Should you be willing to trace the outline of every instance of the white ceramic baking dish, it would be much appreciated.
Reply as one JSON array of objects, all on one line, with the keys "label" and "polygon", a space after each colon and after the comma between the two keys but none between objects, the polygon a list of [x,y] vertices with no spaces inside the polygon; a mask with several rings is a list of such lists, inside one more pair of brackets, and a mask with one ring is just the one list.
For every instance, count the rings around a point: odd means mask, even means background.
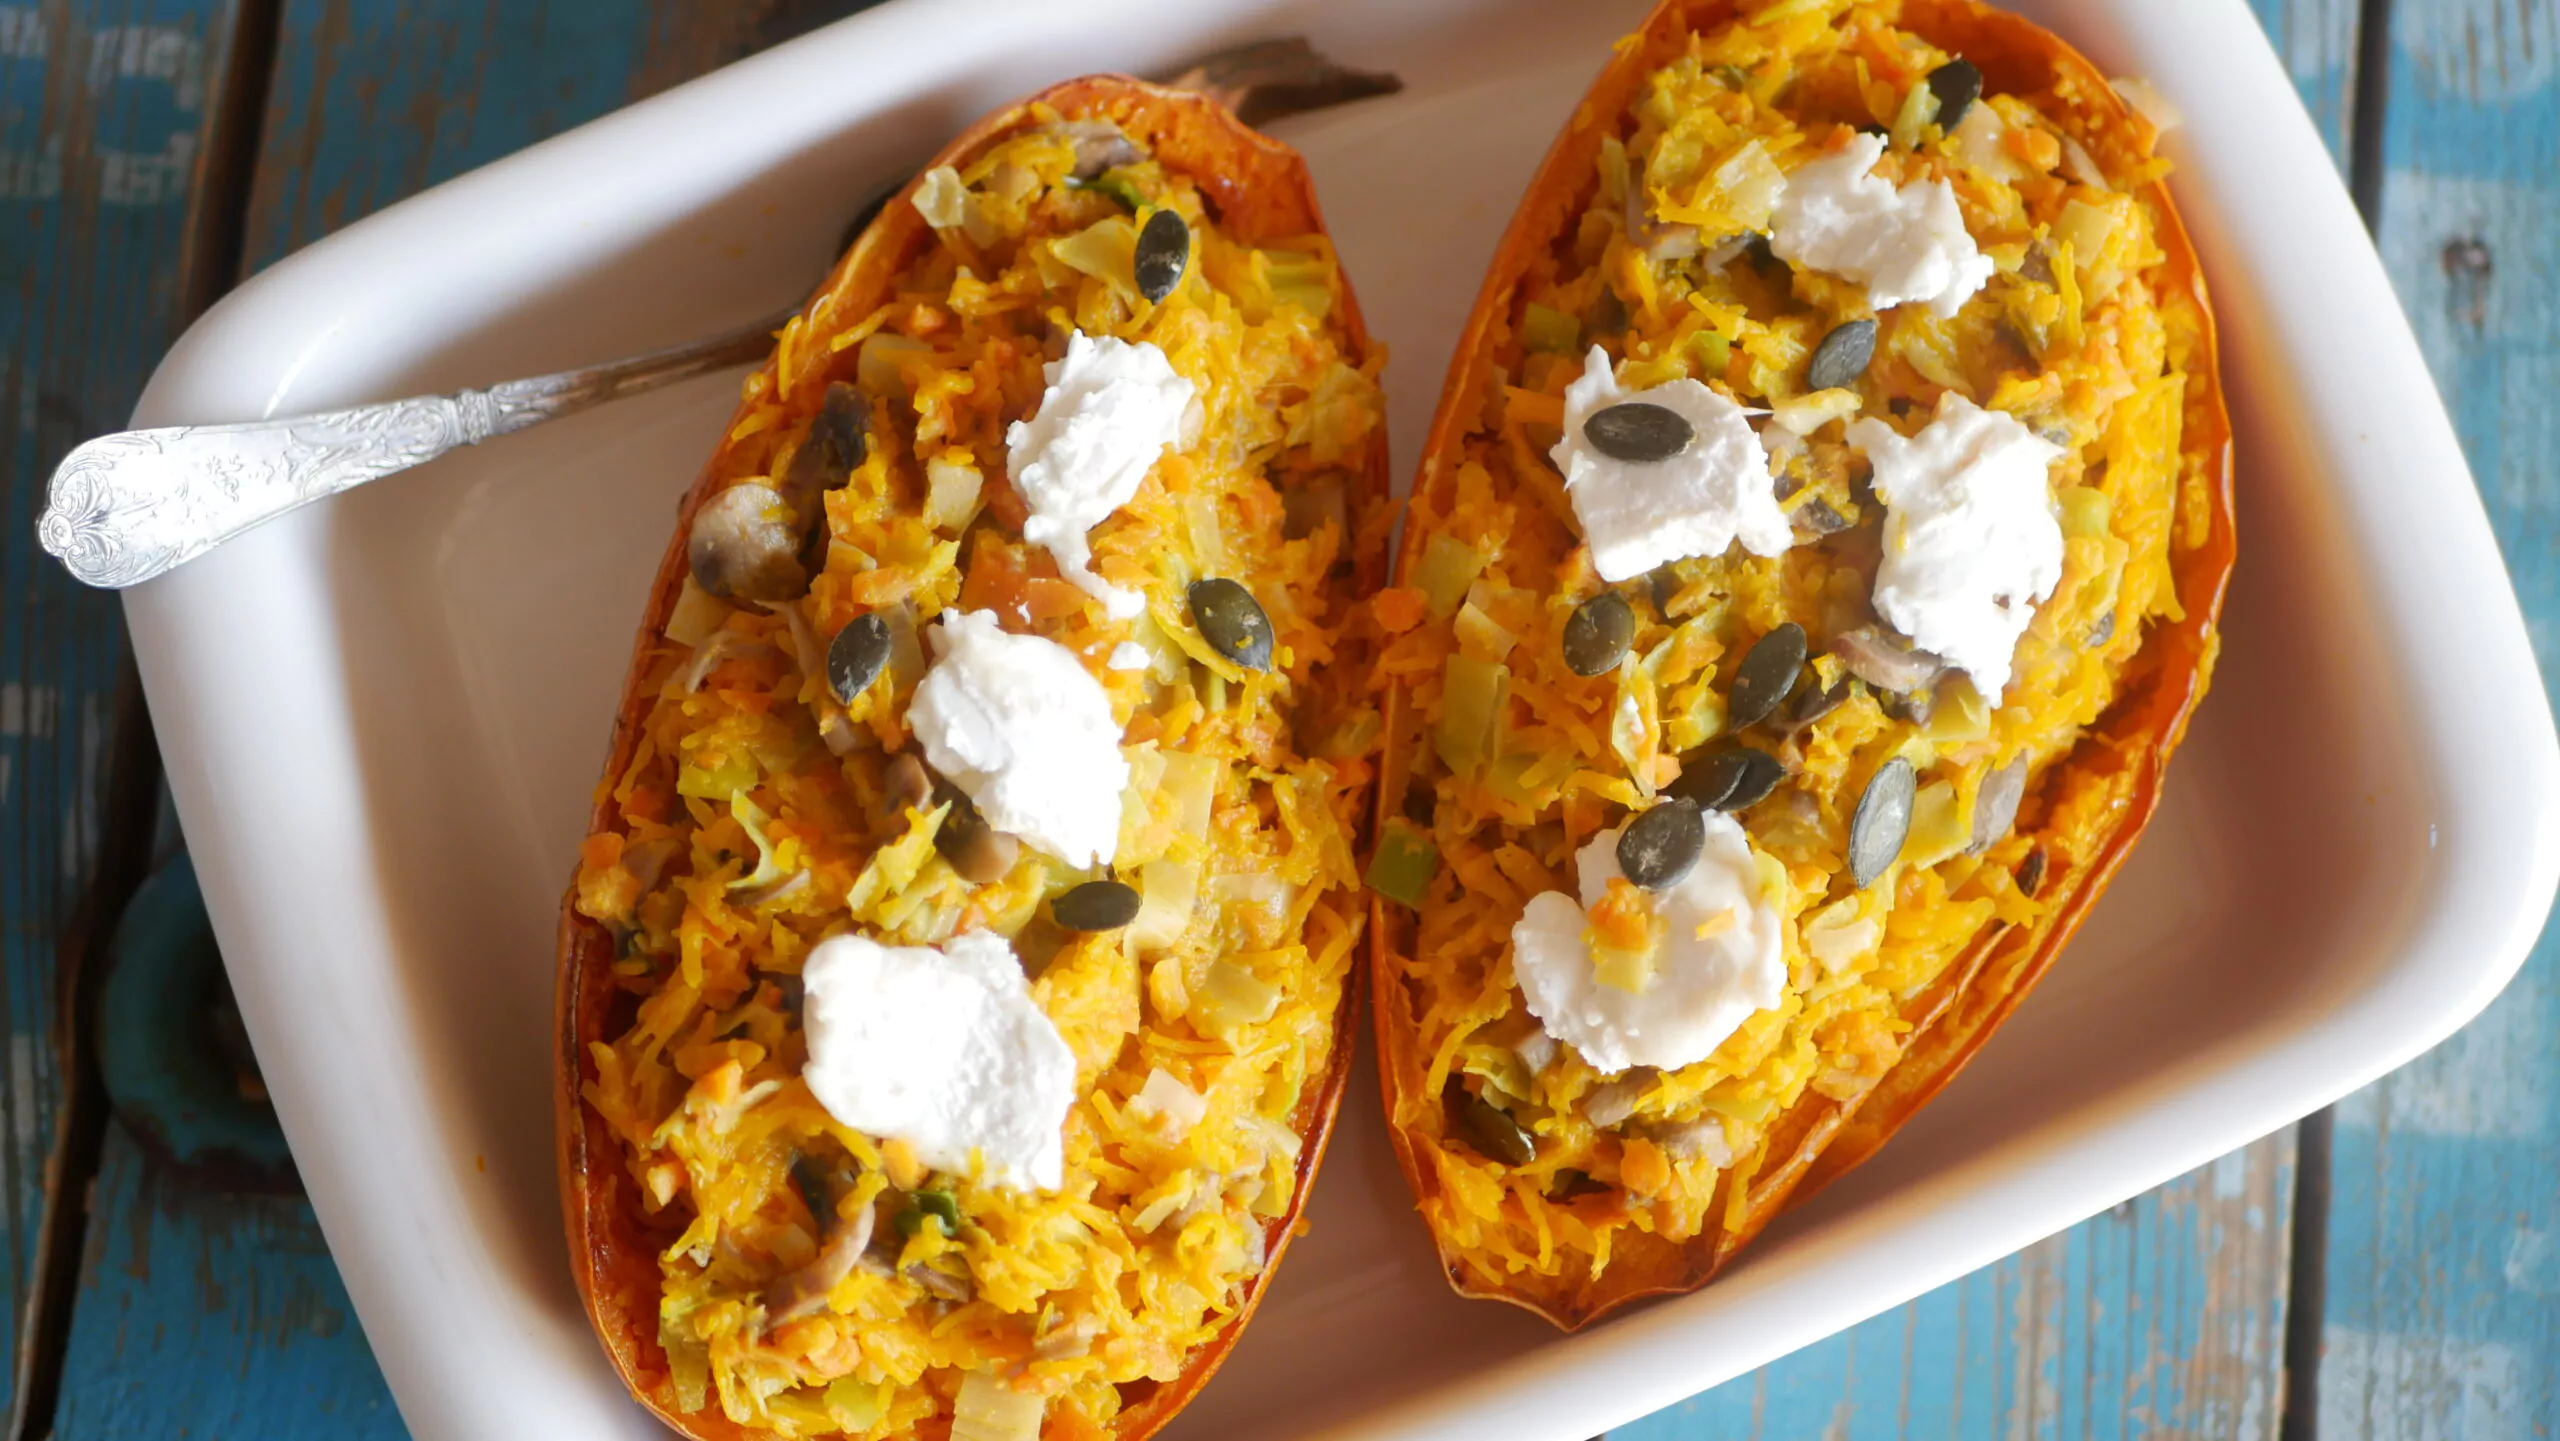
[{"label": "white ceramic baking dish", "polygon": [[[1244,1344],[1177,1429],[1182,1436],[1584,1437],[1678,1399],[1923,1291],[2284,1124],[2409,1058],[2478,1011],[2520,962],[2552,899],[2559,812],[2552,722],[2497,551],[2415,344],[2325,151],[2241,0],[2027,0],[2111,72],[2146,75],[2185,115],[2176,183],[2219,300],[2239,429],[2242,553],[2220,676],[2148,840],[2051,979],[1961,1079],[1872,1163],[1783,1222],[1714,1286],[1565,1339],[1515,1310],[1451,1297],[1381,1139],[1373,1085],[1356,1088],[1298,1246]],[[623,1396],[576,1305],[560,1240],[550,1120],[552,933],[643,596],[683,489],[731,403],[732,382],[714,379],[508,439],[293,516],[129,596],[131,624],[177,800],[251,1033],[334,1252],[411,1430],[424,1441],[643,1436],[654,1428]],[[172,351],[140,407],[146,425],[245,419],[498,380],[678,341],[774,308],[813,282],[855,204],[981,111],[1083,69],[1149,70],[1230,40],[1302,32],[1343,60],[1402,72],[1404,94],[1281,126],[1308,154],[1362,300],[1387,343],[1399,459],[1409,464],[1482,266],[1536,159],[1638,4],[1487,0],[1193,0],[1193,4],[897,1],[422,194],[273,267],[226,300]]]}]

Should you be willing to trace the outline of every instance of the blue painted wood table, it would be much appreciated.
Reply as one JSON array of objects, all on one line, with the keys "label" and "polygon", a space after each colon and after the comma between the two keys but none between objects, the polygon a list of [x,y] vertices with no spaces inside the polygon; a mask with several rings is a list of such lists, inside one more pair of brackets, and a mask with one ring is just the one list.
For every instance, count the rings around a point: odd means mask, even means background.
[{"label": "blue painted wood table", "polygon": [[[408,193],[859,6],[856,0],[512,0],[46,0],[0,4],[0,960],[0,1285],[9,1437],[395,1437],[401,1429],[305,1204],[259,1165],[210,1165],[110,1093],[92,1036],[110,924],[173,837],[155,810],[156,763],[109,598],[80,592],[33,550],[30,525],[44,475],[72,443],[120,424],[155,360],[188,319],[243,274]],[[2560,1430],[2559,960],[2546,943],[2502,1001],[2448,1045],[2336,1108],[1860,1327],[1617,1432],[1623,1438],[2065,1436],[2528,1438]],[[2252,0],[2364,209],[2460,426],[2550,674],[2560,668],[2560,16],[2551,0]]]}]

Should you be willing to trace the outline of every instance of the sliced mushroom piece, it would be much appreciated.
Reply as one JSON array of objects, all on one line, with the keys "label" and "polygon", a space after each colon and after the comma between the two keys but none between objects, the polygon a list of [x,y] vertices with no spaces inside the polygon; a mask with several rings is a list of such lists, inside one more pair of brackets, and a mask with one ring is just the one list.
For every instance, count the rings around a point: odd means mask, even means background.
[{"label": "sliced mushroom piece", "polygon": [[1911,693],[1935,681],[1947,667],[1945,661],[1882,626],[1861,626],[1842,633],[1831,642],[1829,649],[1852,673],[1876,689],[1890,693]]},{"label": "sliced mushroom piece", "polygon": [[688,558],[694,582],[704,591],[724,598],[778,604],[793,600],[806,591],[810,576],[800,556],[804,532],[790,503],[782,494],[762,484],[747,481],[713,495],[695,512],[688,542]]},{"label": "sliced mushroom piece", "polygon": [[1696,226],[1683,223],[1656,221],[1648,211],[1641,183],[1633,183],[1628,189],[1624,205],[1626,230],[1629,239],[1649,260],[1659,264],[1686,260],[1699,254],[1703,248]]},{"label": "sliced mushroom piece", "polygon": [[1075,179],[1089,181],[1110,169],[1135,163],[1145,158],[1145,152],[1113,122],[1099,119],[1056,122],[1044,129],[1065,140],[1073,147],[1075,162],[1072,173]]},{"label": "sliced mushroom piece", "polygon": [[2021,755],[1999,770],[1987,774],[1981,781],[1975,798],[1973,823],[1967,854],[1979,854],[2008,834],[2014,823],[2022,800],[2026,778],[2026,757]]},{"label": "sliced mushroom piece", "polygon": [[[767,1286],[762,1296],[769,1325],[784,1323],[823,1309],[833,1288],[851,1274],[869,1246],[876,1222],[873,1207],[859,1207],[851,1218],[835,1218],[832,1200],[818,1199],[810,1204],[821,1225],[831,1227],[817,1255],[809,1263],[785,1273]],[[792,1172],[796,1184],[801,1180],[801,1167],[795,1164]]]},{"label": "sliced mushroom piece", "polygon": [[1584,1117],[1595,1127],[1612,1130],[1628,1119],[1655,1083],[1658,1073],[1651,1067],[1636,1067],[1618,1077],[1595,1086],[1583,1096]]}]

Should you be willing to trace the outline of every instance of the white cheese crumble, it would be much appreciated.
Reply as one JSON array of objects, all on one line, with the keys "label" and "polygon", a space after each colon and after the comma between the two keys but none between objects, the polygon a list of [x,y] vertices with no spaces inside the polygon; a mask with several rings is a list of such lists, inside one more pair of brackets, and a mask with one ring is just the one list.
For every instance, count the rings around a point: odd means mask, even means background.
[{"label": "white cheese crumble", "polygon": [[[1768,459],[1739,404],[1689,377],[1633,393],[1619,388],[1607,351],[1595,345],[1586,357],[1586,369],[1565,391],[1563,437],[1551,450],[1600,579],[1612,583],[1640,576],[1671,560],[1721,554],[1737,540],[1756,556],[1776,556],[1794,542],[1790,528],[1776,501]],[[1696,437],[1685,450],[1662,461],[1631,462],[1609,457],[1591,444],[1584,429],[1592,414],[1625,402],[1642,402],[1666,408],[1690,423]]]},{"label": "white cheese crumble", "polygon": [[1980,253],[1966,228],[1952,187],[1943,180],[1913,180],[1898,189],[1869,172],[1886,147],[1883,136],[1855,136],[1844,151],[1803,164],[1789,174],[1787,187],[1774,212],[1770,248],[1778,258],[1866,285],[1871,305],[1878,310],[1909,302],[1927,302],[1941,318],[1951,318],[1993,275],[1994,263]]},{"label": "white cheese crumble", "polygon": [[988,932],[972,930],[941,947],[890,947],[851,933],[824,940],[809,953],[803,969],[807,1085],[828,1112],[847,1127],[908,1143],[929,1168],[969,1175],[974,1153],[993,1185],[1055,1192],[1063,1184],[1063,1123],[1075,1095],[1076,1058],[1053,1022],[1037,1005],[1008,942]]},{"label": "white cheese crumble", "polygon": [[1120,750],[1121,731],[1104,690],[1073,652],[1047,639],[1003,632],[993,612],[947,612],[933,632],[936,661],[916,689],[907,720],[932,768],[969,796],[990,825],[1076,867],[1109,861],[1115,851],[1129,767]]},{"label": "white cheese crumble", "polygon": [[1934,420],[1907,440],[1878,419],[1864,418],[1847,427],[1846,438],[1874,462],[1874,490],[1886,505],[1882,555],[1872,595],[1877,614],[1912,641],[1968,673],[1982,695],[1998,698],[2009,680],[2016,643],[2060,580],[2065,546],[2049,486],[2049,464],[2065,452],[2004,413],[1984,410],[1953,391],[1943,394]]},{"label": "white cheese crumble", "polygon": [[1118,644],[1110,653],[1106,662],[1107,668],[1114,671],[1130,671],[1146,669],[1152,662],[1149,652],[1135,642],[1125,641]]},{"label": "white cheese crumble", "polygon": [[1027,507],[1023,539],[1049,549],[1063,577],[1102,601],[1110,616],[1128,620],[1144,610],[1143,595],[1109,585],[1091,570],[1088,531],[1128,502],[1166,448],[1182,445],[1196,387],[1176,372],[1158,345],[1077,333],[1071,335],[1065,356],[1043,368],[1048,386],[1033,416],[1008,428],[1007,474]]},{"label": "white cheese crumble", "polygon": [[1787,974],[1782,952],[1782,918],[1764,897],[1754,857],[1742,827],[1727,814],[1710,812],[1703,817],[1707,836],[1700,858],[1684,877],[1649,898],[1664,925],[1648,982],[1637,992],[1601,980],[1587,936],[1587,909],[1606,894],[1609,882],[1621,876],[1615,853],[1623,829],[1602,831],[1577,854],[1581,904],[1559,891],[1533,897],[1513,930],[1514,974],[1531,1012],[1554,1038],[1570,1044],[1598,1071],[1614,1074],[1640,1064],[1669,1070],[1704,1060],[1753,1013],[1779,1003]]}]

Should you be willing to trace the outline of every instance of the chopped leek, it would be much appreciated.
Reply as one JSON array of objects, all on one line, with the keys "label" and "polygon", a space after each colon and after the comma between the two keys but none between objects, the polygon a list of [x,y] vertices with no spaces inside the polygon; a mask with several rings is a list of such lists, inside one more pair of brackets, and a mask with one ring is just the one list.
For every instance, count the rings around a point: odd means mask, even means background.
[{"label": "chopped leek", "polygon": [[1488,659],[1500,659],[1506,656],[1517,642],[1517,636],[1496,622],[1472,601],[1467,601],[1458,611],[1455,622],[1455,631],[1460,644],[1472,652]]},{"label": "chopped leek", "polygon": [[1575,316],[1532,301],[1527,307],[1522,326],[1523,343],[1527,350],[1534,352],[1571,354],[1579,347],[1580,323]]},{"label": "chopped leek", "polygon": [[776,846],[766,834],[764,828],[771,818],[742,789],[732,793],[730,800],[731,813],[756,849],[758,856],[757,864],[752,873],[728,881],[726,889],[730,893],[771,886],[782,880],[785,874],[776,857]]},{"label": "chopped leek", "polygon": [[2075,485],[2060,487],[2056,496],[2061,527],[2066,538],[2100,538],[2111,534],[2112,501],[2105,493],[2092,487]]},{"label": "chopped leek", "polygon": [[1275,1013],[1282,997],[1280,988],[1237,963],[1222,959],[1211,963],[1190,998],[1187,1015],[1215,1032],[1266,1021]]},{"label": "chopped leek", "polygon": [[872,334],[861,343],[857,358],[857,381],[863,391],[872,395],[911,398],[914,388],[904,362],[915,357],[932,355],[929,343],[908,336],[883,331]]},{"label": "chopped leek", "polygon": [[825,1390],[823,1403],[830,1419],[839,1430],[851,1434],[858,1434],[875,1427],[886,1413],[892,1389],[887,1383],[870,1383],[848,1376],[832,1381]]},{"label": "chopped leek", "polygon": [[1178,1141],[1207,1115],[1207,1101],[1189,1086],[1158,1066],[1151,1070],[1141,1089],[1132,1099],[1132,1109],[1155,1122],[1168,1139]]},{"label": "chopped leek", "polygon": [[1106,195],[1131,212],[1139,210],[1145,203],[1145,197],[1131,181],[1114,171],[1108,171],[1094,179],[1087,181],[1070,177],[1066,182],[1069,187],[1090,190]]},{"label": "chopped leek", "polygon": [[1265,264],[1265,278],[1276,302],[1296,305],[1318,321],[1329,316],[1332,298],[1330,282],[1332,267],[1323,257],[1276,249],[1266,249],[1260,252]]},{"label": "chopped leek", "polygon": [[1435,746],[1443,761],[1456,773],[1469,774],[1497,749],[1498,731],[1509,682],[1508,667],[1460,653],[1449,656],[1445,668],[1441,714],[1435,733]]},{"label": "chopped leek", "polygon": [[1713,175],[1720,208],[1736,229],[1765,230],[1774,208],[1786,185],[1785,177],[1757,138],[1745,144],[1719,166]]},{"label": "chopped leek", "polygon": [[950,1441],[1038,1441],[1045,1407],[1045,1397],[1012,1389],[988,1372],[967,1372],[955,1398],[953,1419],[949,1432]]},{"label": "chopped leek", "polygon": [[1729,338],[1714,330],[1703,330],[1695,334],[1690,343],[1698,369],[1707,378],[1721,377],[1729,366],[1732,348]]},{"label": "chopped leek", "polygon": [[922,178],[914,198],[915,208],[930,226],[938,230],[954,228],[965,222],[968,206],[968,191],[957,170],[949,166],[941,166],[928,171]]},{"label": "chopped leek", "polygon": [[978,509],[982,487],[982,477],[976,466],[962,453],[950,457],[937,457],[927,462],[928,493],[926,507],[928,517],[937,528],[954,531],[962,530]]},{"label": "chopped leek", "polygon": [[753,754],[743,746],[721,749],[707,746],[698,751],[679,771],[677,790],[679,795],[721,802],[752,786],[758,777],[759,769]]},{"label": "chopped leek", "polygon": [[721,628],[733,609],[730,604],[701,590],[689,574],[683,580],[679,596],[669,615],[665,631],[669,639],[690,648],[698,648]]},{"label": "chopped leek", "polygon": [[1944,679],[1937,693],[1937,704],[1925,731],[1930,740],[1941,747],[1959,746],[1984,739],[1989,735],[1992,707],[1967,675],[1959,673]]},{"label": "chopped leek", "polygon": [[1436,621],[1447,620],[1453,615],[1489,559],[1484,553],[1451,535],[1440,533],[1432,536],[1419,568],[1418,585],[1425,593],[1431,618]]},{"label": "chopped leek", "polygon": [[1970,828],[1961,815],[1954,784],[1940,779],[1920,788],[1915,799],[1908,833],[1900,860],[1914,871],[1927,869],[1964,850],[1970,840]]},{"label": "chopped leek", "polygon": [[1134,258],[1137,230],[1130,218],[1115,215],[1101,220],[1079,232],[1050,242],[1051,251],[1059,261],[1082,273],[1104,281],[1133,305],[1137,297],[1134,274]]},{"label": "chopped leek", "polygon": [[1382,896],[1417,910],[1439,867],[1441,857],[1432,838],[1403,817],[1390,818],[1382,830],[1365,878],[1368,887]]},{"label": "chopped leek", "polygon": [[1212,758],[1174,750],[1163,754],[1163,781],[1177,825],[1183,833],[1206,839],[1211,826],[1217,783],[1223,767]]},{"label": "chopped leek", "polygon": [[911,1194],[907,1207],[898,1214],[896,1225],[902,1236],[917,1235],[929,1221],[938,1223],[944,1236],[957,1236],[961,1223],[961,1215],[955,1194],[939,1190],[920,1190]]},{"label": "chopped leek", "polygon": [[1190,924],[1197,899],[1198,869],[1190,863],[1158,859],[1149,861],[1140,867],[1141,910],[1124,934],[1132,948],[1145,951],[1166,949],[1176,943]]}]

